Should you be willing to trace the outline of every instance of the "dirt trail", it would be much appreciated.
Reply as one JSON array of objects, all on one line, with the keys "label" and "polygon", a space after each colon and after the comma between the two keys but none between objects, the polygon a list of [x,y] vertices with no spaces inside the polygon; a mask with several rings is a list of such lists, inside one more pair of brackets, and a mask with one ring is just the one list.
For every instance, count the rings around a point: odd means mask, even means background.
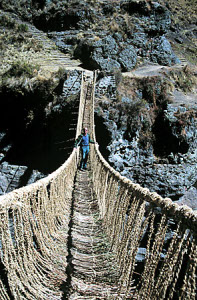
[{"label": "dirt trail", "polygon": [[[148,63],[141,66],[135,70],[130,72],[126,72],[122,74],[124,76],[122,77],[139,78],[149,77],[160,76],[167,76],[165,75],[169,73],[169,71],[174,69],[176,70],[180,70],[184,68],[185,64],[176,65],[171,67],[159,65],[151,63]],[[179,105],[185,105],[189,107],[192,107],[197,106],[197,88],[191,92],[183,93],[185,92],[176,89],[170,94],[172,102],[172,105],[176,106]]]}]

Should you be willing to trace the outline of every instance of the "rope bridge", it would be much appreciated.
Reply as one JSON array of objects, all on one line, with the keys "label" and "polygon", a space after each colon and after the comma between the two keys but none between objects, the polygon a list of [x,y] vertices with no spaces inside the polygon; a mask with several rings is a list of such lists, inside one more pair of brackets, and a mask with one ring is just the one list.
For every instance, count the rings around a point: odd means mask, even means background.
[{"label": "rope bridge", "polygon": [[[74,150],[66,162],[55,172],[31,185],[19,189],[0,197],[0,299],[4,300],[13,299],[37,299],[41,300],[50,299],[137,299],[141,300],[174,299],[196,299],[196,271],[197,253],[196,232],[197,218],[191,209],[186,206],[181,207],[174,203],[169,198],[164,199],[158,195],[123,177],[106,162],[100,153],[97,145],[91,145],[89,161],[89,169],[85,172],[78,170],[79,150]],[[94,93],[96,74],[84,72],[82,76],[80,102],[76,137],[81,133],[82,127],[87,126],[93,134],[95,140],[94,125]]]}]

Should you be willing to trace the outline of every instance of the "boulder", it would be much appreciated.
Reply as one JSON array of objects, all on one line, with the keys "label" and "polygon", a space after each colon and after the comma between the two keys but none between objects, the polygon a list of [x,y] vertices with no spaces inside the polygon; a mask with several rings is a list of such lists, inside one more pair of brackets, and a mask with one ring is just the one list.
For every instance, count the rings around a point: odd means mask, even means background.
[{"label": "boulder", "polygon": [[122,67],[122,71],[126,71],[124,72],[131,70],[135,67],[137,60],[137,56],[135,48],[133,46],[129,45],[124,50],[119,53],[119,57],[118,60]]},{"label": "boulder", "polygon": [[191,187],[191,188],[185,190],[185,194],[177,201],[176,202],[177,204],[182,205],[186,205],[193,209],[197,214],[197,189],[195,187]]},{"label": "boulder", "polygon": [[163,36],[157,37],[150,40],[148,48],[149,48],[149,53],[151,61],[158,63],[162,65],[166,65],[170,66],[176,63],[179,63],[179,61],[173,52],[171,46],[170,42],[168,41],[164,35]]},{"label": "boulder", "polygon": [[27,167],[25,166],[12,165],[5,161],[0,165],[0,194],[3,194],[11,191],[20,187],[21,178],[22,178],[25,173],[25,172],[27,169]]},{"label": "boulder", "polygon": [[4,194],[7,190],[9,183],[9,182],[5,174],[1,173],[0,174],[0,195]]},{"label": "boulder", "polygon": [[112,71],[117,69],[121,69],[123,71],[127,71],[131,70],[135,67],[137,60],[137,56],[136,51],[134,47],[125,43],[124,42],[124,47],[117,44],[116,40],[113,37],[106,33],[107,36],[99,38],[99,40],[95,41],[91,39],[86,38],[80,41],[74,52],[74,56],[82,61],[84,65],[91,69],[98,69],[108,71]]},{"label": "boulder", "polygon": [[27,184],[31,184],[37,181],[38,180],[39,180],[45,177],[46,176],[37,170],[33,170],[31,174],[27,183]]}]

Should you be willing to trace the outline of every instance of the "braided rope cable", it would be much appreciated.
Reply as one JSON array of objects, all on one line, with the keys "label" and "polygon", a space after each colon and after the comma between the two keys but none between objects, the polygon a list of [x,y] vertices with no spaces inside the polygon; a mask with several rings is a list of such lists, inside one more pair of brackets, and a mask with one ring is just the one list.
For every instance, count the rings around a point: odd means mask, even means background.
[{"label": "braided rope cable", "polygon": [[184,278],[184,282],[182,288],[181,299],[194,300],[196,299],[196,292],[195,294],[196,286],[196,266],[197,260],[196,258],[197,248],[195,239],[193,237],[193,239],[191,242],[191,246],[188,250],[189,253],[188,254],[189,257],[186,269],[185,277]]},{"label": "braided rope cable", "polygon": [[[155,300],[159,298],[164,299],[166,294],[167,288],[172,281],[173,281],[173,285],[175,284],[176,286],[176,281],[174,277],[170,276],[171,272],[172,269],[175,268],[176,264],[178,264],[182,265],[182,259],[181,261],[179,256],[180,252],[180,249],[185,239],[185,235],[184,234],[182,239],[178,238],[180,227],[179,223],[177,226],[176,230],[175,230],[168,249],[163,267],[159,275],[155,284],[155,290],[152,296]],[[184,254],[183,250],[182,252],[181,250],[181,254]],[[161,292],[162,286],[163,287],[162,294]]]},{"label": "braided rope cable", "polygon": [[162,215],[161,221],[158,226],[157,232],[155,233],[152,248],[149,253],[149,257],[147,257],[146,266],[146,272],[144,272],[142,277],[143,279],[143,283],[140,290],[139,295],[140,296],[141,296],[141,299],[151,299],[151,294],[154,287],[155,281],[155,277],[156,269],[158,265],[160,258],[162,248],[164,241],[165,234],[167,229],[166,219],[166,215]]},{"label": "braided rope cable", "polygon": [[3,283],[1,279],[0,280],[0,299],[5,300],[9,300],[10,298]]},{"label": "braided rope cable", "polygon": [[[163,198],[156,193],[150,191],[122,176],[111,167],[105,160],[100,153],[98,145],[96,143],[92,148],[90,160],[92,167],[94,188],[97,196],[101,217],[112,249],[116,254],[117,261],[121,270],[120,285],[120,291],[126,294],[133,284],[138,248],[144,246],[143,238],[147,235],[146,242],[146,252],[143,264],[144,268],[136,284],[135,298],[142,300],[157,299],[158,294],[164,300],[167,292],[171,296],[178,291],[174,290],[180,278],[185,255],[188,251],[189,254],[187,271],[184,270],[185,274],[184,281],[180,287],[178,292],[183,289],[184,298],[188,295],[196,295],[196,279],[195,275],[196,269],[195,263],[197,259],[196,247],[197,223],[197,217],[189,207],[176,204],[169,198]],[[170,246],[166,248],[168,237],[168,231],[172,230],[176,226],[174,235],[170,238]],[[186,241],[188,237],[184,234],[189,230],[192,238],[192,246]],[[92,124],[94,124],[94,94],[92,100]],[[96,141],[94,126],[92,126],[94,139]],[[165,284],[164,290],[162,282]]]},{"label": "braided rope cable", "polygon": [[[32,184],[9,193],[0,197],[0,262],[4,267],[10,292],[13,298],[19,300],[26,299],[34,300],[61,299],[62,292],[60,290],[61,283],[66,280],[65,269],[67,265],[67,256],[68,252],[67,247],[68,225],[70,218],[71,203],[74,177],[76,172],[78,155],[78,151],[74,150],[64,164],[57,170],[48,176]],[[83,77],[83,72],[82,75],[81,90],[76,137],[81,131],[84,106]],[[1,279],[0,284],[1,290],[0,295],[1,299],[9,299],[5,284]]]}]

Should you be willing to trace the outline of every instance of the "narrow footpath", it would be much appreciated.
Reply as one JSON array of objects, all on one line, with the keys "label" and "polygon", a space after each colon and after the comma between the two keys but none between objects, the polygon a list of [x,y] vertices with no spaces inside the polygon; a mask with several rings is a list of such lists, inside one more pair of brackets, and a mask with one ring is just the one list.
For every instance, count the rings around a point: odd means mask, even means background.
[{"label": "narrow footpath", "polygon": [[[76,175],[74,189],[73,193],[71,222],[70,222],[69,245],[68,267],[67,270],[68,280],[63,299],[76,300],[84,299],[88,300],[99,299],[123,299],[118,296],[118,287],[117,285],[119,277],[118,269],[114,255],[110,250],[110,246],[102,226],[102,222],[99,216],[99,209],[93,189],[93,185],[91,177],[91,169],[90,162],[88,162],[88,169],[85,171],[78,170]],[[90,74],[85,80],[84,91],[85,89],[85,107],[83,121],[83,127],[86,127],[90,128],[90,119],[91,95],[93,87],[93,79]]]},{"label": "narrow footpath", "polygon": [[[89,160],[87,170],[77,170],[74,186],[73,193],[71,216],[68,243],[68,253],[67,284],[62,288],[64,294],[62,299],[75,300],[85,299],[86,300],[111,299],[133,299],[132,294],[133,290],[131,286],[131,291],[126,297],[120,293],[119,284],[120,274],[118,265],[115,258],[115,254],[112,252],[100,218],[98,203],[96,196],[94,192],[92,177],[91,164]],[[89,72],[85,77],[84,82],[85,105],[82,125],[90,130],[91,111],[92,101],[91,96],[94,89],[93,86],[93,73]]]},{"label": "narrow footpath", "polygon": [[91,170],[83,171],[78,170],[76,178],[73,196],[73,210],[71,234],[71,254],[69,270],[70,270],[70,289],[68,299],[72,300],[87,299],[119,299],[117,293],[118,269],[115,262],[114,255],[111,251],[106,237],[103,230],[101,221],[99,218],[99,210],[95,196],[93,191],[93,187],[91,179]]}]

